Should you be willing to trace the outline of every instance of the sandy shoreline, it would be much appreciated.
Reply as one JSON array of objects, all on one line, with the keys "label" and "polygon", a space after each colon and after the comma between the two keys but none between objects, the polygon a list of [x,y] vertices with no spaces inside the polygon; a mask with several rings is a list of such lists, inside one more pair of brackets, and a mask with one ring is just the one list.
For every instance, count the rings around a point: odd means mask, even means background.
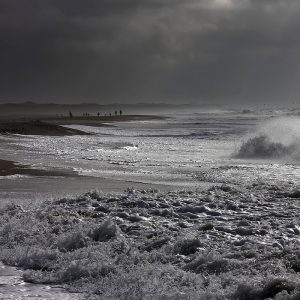
[{"label": "sandy shoreline", "polygon": [[77,196],[88,191],[95,190],[101,191],[107,193],[115,192],[118,193],[122,192],[128,188],[133,188],[139,190],[156,189],[162,191],[168,191],[182,189],[185,187],[170,185],[164,185],[136,182],[131,182],[123,180],[119,180],[97,177],[71,176],[67,177],[45,176],[36,176],[34,177],[26,177],[14,179],[0,177],[0,207],[12,202],[23,206],[24,207],[33,203],[39,203],[44,201],[57,199],[68,196]]},{"label": "sandy shoreline", "polygon": [[98,127],[105,126],[110,126],[106,123],[119,122],[135,121],[148,120],[159,120],[164,118],[159,116],[143,115],[127,115],[125,116],[93,116],[83,117],[79,116],[69,117],[61,117],[53,116],[37,118],[15,118],[13,117],[9,119],[1,117],[0,122],[0,134],[11,134],[34,135],[56,136],[79,135],[89,134],[82,131],[74,129],[64,127],[63,125],[81,125]]},{"label": "sandy shoreline", "polygon": [[184,186],[179,186],[163,184],[156,184],[137,182],[109,178],[84,176],[78,175],[75,171],[62,169],[34,169],[27,165],[23,165],[13,161],[7,160],[0,160],[0,207],[12,202],[25,206],[29,205],[34,202],[39,202],[56,199],[67,196],[77,196],[87,191],[96,190],[106,192],[122,192],[128,188],[132,188],[140,190],[147,189],[156,189],[162,191],[170,191],[176,189],[182,189]]},{"label": "sandy shoreline", "polygon": [[59,125],[73,125],[98,126],[104,126],[106,125],[102,123],[122,122],[135,121],[160,120],[162,120],[166,118],[161,116],[155,115],[118,115],[116,116],[86,116],[88,117],[83,116],[63,117],[46,117],[42,118],[42,120],[48,123]]}]

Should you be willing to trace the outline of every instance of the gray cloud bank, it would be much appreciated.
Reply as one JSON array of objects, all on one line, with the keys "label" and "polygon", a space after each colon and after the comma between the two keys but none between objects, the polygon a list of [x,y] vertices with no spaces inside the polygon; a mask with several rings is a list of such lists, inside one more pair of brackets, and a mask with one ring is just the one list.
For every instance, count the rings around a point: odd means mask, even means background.
[{"label": "gray cloud bank", "polygon": [[117,102],[206,102],[239,104],[262,103],[286,104],[299,101],[300,57],[300,1],[294,0],[109,0],[0,0],[0,102],[28,100],[40,101],[73,102],[91,101],[100,103]]}]

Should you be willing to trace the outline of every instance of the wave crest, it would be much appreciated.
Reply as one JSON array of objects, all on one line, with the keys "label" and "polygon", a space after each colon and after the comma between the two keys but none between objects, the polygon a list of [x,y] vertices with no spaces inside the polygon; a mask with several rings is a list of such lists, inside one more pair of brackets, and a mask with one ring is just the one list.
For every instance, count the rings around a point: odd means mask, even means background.
[{"label": "wave crest", "polygon": [[236,155],[236,157],[241,158],[280,158],[284,157],[293,153],[295,147],[293,145],[289,146],[286,146],[279,142],[272,142],[266,135],[262,135],[251,138],[243,144]]},{"label": "wave crest", "polygon": [[255,133],[246,140],[240,147],[238,151],[234,156],[238,158],[278,159],[282,158],[295,161],[298,161],[300,157],[300,118],[296,117],[281,117],[277,118],[271,118],[258,126]]}]

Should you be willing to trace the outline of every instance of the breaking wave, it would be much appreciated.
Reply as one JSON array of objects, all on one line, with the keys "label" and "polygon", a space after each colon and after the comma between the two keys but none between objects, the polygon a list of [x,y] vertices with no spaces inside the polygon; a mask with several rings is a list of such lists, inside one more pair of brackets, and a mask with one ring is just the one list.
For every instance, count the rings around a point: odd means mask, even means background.
[{"label": "breaking wave", "polygon": [[286,146],[279,142],[272,142],[267,136],[264,135],[251,138],[247,141],[243,143],[236,156],[240,158],[279,158],[284,157],[292,153],[294,149],[294,146]]},{"label": "breaking wave", "polygon": [[244,141],[235,155],[238,158],[257,158],[264,159],[285,158],[294,160],[298,160],[300,157],[300,118],[295,117],[274,118],[265,122],[258,127],[256,133]]}]

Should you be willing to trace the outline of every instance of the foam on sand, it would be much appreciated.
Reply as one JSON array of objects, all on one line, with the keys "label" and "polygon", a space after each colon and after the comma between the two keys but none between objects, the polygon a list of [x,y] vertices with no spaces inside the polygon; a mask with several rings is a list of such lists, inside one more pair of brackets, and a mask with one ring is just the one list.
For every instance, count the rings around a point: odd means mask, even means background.
[{"label": "foam on sand", "polygon": [[261,184],[255,184],[240,189],[225,185],[202,191],[175,191],[164,193],[153,190],[137,191],[129,188],[123,194],[106,194],[99,192],[89,192],[77,197],[69,197],[31,207],[26,210],[17,205],[10,205],[0,210],[0,258],[4,263],[25,269],[24,278],[26,282],[50,284],[63,284],[71,290],[95,294],[101,299],[261,299],[269,298],[292,299],[296,298],[282,298],[285,294],[295,295],[300,292],[299,207],[300,191],[293,185],[276,186]]}]

